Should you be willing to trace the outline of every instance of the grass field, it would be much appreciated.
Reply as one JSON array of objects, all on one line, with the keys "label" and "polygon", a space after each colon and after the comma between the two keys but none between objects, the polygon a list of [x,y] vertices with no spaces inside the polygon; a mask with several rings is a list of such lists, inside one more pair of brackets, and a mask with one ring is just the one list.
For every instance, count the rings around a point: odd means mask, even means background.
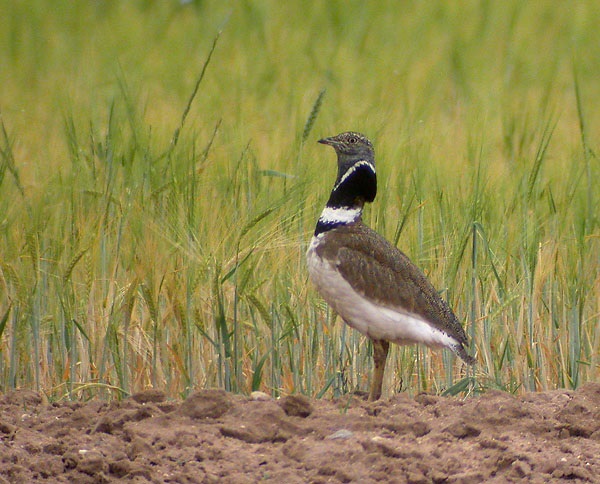
[{"label": "grass field", "polygon": [[384,387],[390,391],[478,392],[495,387],[515,392],[577,386],[600,377],[600,161],[596,155],[600,118],[600,45],[597,41],[599,2],[360,2],[96,1],[18,2],[0,0],[0,132],[0,388],[28,387],[52,398],[117,397],[152,386],[176,397],[199,387],[217,386],[236,392],[302,393],[321,396],[368,388],[372,352],[365,339],[338,320],[309,284],[303,255],[335,176],[335,155],[315,140],[349,129],[365,132],[376,144],[380,194],[364,218],[419,264],[447,299],[472,337],[479,365],[469,373],[450,354],[417,347],[393,348]]}]

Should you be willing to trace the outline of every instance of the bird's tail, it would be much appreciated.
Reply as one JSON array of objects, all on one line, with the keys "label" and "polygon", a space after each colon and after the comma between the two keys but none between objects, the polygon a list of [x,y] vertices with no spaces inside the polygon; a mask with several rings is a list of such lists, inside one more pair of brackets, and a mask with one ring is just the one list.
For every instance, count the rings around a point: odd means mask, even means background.
[{"label": "bird's tail", "polygon": [[469,365],[473,365],[476,363],[476,359],[472,356],[467,353],[463,345],[462,344],[458,344],[451,347],[452,350],[467,364]]}]

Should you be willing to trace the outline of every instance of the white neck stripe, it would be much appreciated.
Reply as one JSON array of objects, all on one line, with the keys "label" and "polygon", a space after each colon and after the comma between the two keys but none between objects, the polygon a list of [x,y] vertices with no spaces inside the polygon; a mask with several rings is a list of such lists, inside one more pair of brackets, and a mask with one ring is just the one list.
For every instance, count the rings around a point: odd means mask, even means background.
[{"label": "white neck stripe", "polygon": [[326,206],[320,215],[319,222],[326,224],[346,224],[354,222],[361,216],[362,208],[340,207],[328,207]]},{"label": "white neck stripe", "polygon": [[368,161],[364,160],[358,161],[347,170],[333,189],[335,190],[350,176],[359,168],[363,166],[367,167],[375,174],[375,169],[372,163]]}]

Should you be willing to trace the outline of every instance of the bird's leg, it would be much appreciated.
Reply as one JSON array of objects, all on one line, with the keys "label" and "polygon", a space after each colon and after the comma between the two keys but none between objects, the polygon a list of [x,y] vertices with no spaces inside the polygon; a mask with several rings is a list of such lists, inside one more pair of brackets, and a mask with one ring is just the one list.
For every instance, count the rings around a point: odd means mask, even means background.
[{"label": "bird's leg", "polygon": [[373,348],[374,369],[373,376],[369,398],[370,401],[376,401],[381,397],[383,380],[385,368],[389,347],[389,342],[385,340],[372,340]]}]

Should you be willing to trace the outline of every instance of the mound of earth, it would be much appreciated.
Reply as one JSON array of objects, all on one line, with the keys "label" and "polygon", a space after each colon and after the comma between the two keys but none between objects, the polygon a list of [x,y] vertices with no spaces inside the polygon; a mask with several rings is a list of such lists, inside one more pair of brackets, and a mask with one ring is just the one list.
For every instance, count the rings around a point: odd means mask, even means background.
[{"label": "mound of earth", "polygon": [[0,483],[28,483],[34,481],[92,483],[114,482],[193,483],[251,483],[262,481],[281,483],[372,482],[450,483],[511,482],[600,482],[600,384],[589,384],[576,391],[562,390],[516,397],[495,390],[468,400],[423,394],[412,398],[401,393],[388,400],[371,403],[352,395],[335,401],[313,400],[295,395],[273,400],[261,393],[246,397],[217,390],[199,391],[183,401],[169,401],[161,392],[150,390],[122,401],[45,403],[38,393],[19,391],[0,396]]}]

